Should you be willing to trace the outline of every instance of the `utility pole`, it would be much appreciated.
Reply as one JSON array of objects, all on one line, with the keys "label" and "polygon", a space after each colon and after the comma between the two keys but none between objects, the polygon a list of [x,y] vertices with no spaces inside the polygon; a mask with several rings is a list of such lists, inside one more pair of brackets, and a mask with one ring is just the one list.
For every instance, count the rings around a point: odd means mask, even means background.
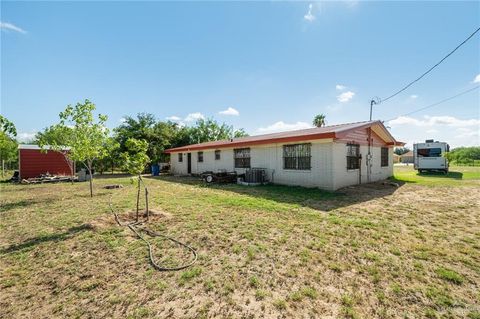
[{"label": "utility pole", "polygon": [[[371,127],[369,127],[368,130],[368,152],[366,161],[367,169],[367,182],[370,182],[371,176],[371,157],[372,159],[371,150]],[[372,121],[373,105],[375,105],[379,103],[374,99],[373,98],[370,102],[370,114],[369,119],[370,123]]]}]

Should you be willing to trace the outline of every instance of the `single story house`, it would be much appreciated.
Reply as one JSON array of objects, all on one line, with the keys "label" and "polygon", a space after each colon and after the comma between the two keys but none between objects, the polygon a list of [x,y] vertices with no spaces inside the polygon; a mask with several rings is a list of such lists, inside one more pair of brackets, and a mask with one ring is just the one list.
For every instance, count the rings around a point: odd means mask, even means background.
[{"label": "single story house", "polygon": [[169,149],[164,152],[170,153],[171,172],[179,175],[198,174],[207,171],[235,171],[240,174],[251,168],[263,168],[267,170],[269,181],[279,184],[313,187],[329,190],[335,190],[346,186],[385,179],[393,175],[393,147],[405,144],[395,140],[381,121],[366,121],[270,134],[253,136],[195,144]]},{"label": "single story house", "polygon": [[66,158],[62,152],[49,150],[49,147],[46,147],[44,152],[38,145],[21,145],[18,146],[19,154],[18,158],[19,164],[19,175],[20,179],[25,179],[37,177],[40,175],[48,173],[52,175],[69,176],[71,175],[71,165],[75,165]]}]

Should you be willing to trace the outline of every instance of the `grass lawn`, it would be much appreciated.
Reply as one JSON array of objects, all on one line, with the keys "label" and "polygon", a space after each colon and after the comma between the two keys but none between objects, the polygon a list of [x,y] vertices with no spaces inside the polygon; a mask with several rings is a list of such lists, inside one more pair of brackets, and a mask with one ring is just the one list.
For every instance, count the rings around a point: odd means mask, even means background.
[{"label": "grass lawn", "polygon": [[[197,249],[200,258],[193,267],[177,272],[157,272],[149,265],[146,247],[130,230],[116,225],[108,207],[110,197],[116,211],[124,213],[134,208],[135,190],[127,178],[108,178],[95,180],[95,198],[89,199],[87,183],[30,185],[1,184],[0,255],[0,318],[105,318],[109,317],[126,318],[316,318],[480,318],[480,198],[478,174],[462,168],[463,179],[419,176],[410,170],[402,168],[396,171],[395,179],[407,181],[398,188],[380,183],[347,188],[334,193],[296,187],[273,186],[251,187],[232,185],[205,186],[192,178],[163,177],[146,179],[151,195],[150,205],[155,212],[149,227],[185,242]],[[186,251],[167,241],[156,238],[154,251],[157,259],[165,265],[175,265],[190,257]],[[106,190],[101,187],[113,183],[124,184],[124,189]]]},{"label": "grass lawn", "polygon": [[480,186],[480,166],[450,166],[448,175],[440,172],[420,173],[416,170],[413,169],[413,164],[407,166],[395,166],[394,175],[394,179],[402,182],[413,183],[418,183],[423,185],[464,186],[473,186],[475,185]]}]

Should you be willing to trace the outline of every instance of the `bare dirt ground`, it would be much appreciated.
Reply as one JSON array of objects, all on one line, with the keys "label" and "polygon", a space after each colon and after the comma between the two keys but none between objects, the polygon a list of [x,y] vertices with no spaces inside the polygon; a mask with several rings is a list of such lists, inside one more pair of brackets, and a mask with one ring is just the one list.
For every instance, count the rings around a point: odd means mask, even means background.
[{"label": "bare dirt ground", "polygon": [[[0,318],[340,318],[480,318],[480,184],[474,181],[466,186],[437,186],[409,183],[396,187],[379,183],[346,188],[336,193],[294,187],[268,186],[255,188],[233,185],[206,187],[194,179],[163,177],[147,180],[151,195],[151,206],[155,213],[148,227],[183,241],[197,249],[200,258],[193,267],[177,272],[157,272],[149,265],[146,246],[127,228],[117,226],[108,206],[111,196],[114,209],[125,219],[134,206],[135,190],[127,178],[97,180],[95,197],[90,200],[86,184],[24,185],[1,185],[0,252]],[[176,265],[191,257],[185,249],[160,238],[151,238],[158,261],[166,265]],[[114,190],[102,190],[101,185],[121,182],[126,188]]]}]

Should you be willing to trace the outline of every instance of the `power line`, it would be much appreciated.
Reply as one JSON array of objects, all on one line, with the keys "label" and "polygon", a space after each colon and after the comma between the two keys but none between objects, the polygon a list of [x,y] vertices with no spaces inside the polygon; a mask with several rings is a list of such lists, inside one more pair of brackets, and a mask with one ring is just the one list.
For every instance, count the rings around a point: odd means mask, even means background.
[{"label": "power line", "polygon": [[397,117],[386,120],[383,122],[387,122],[395,119],[401,116],[407,116],[421,111],[438,105],[451,100],[480,88],[480,84],[479,86],[477,86],[467,90],[455,95],[437,102],[421,108],[415,110],[405,114],[397,116]]},{"label": "power line", "polygon": [[391,95],[386,98],[381,100],[381,102],[384,102],[394,97],[404,91],[412,85],[421,79],[439,65],[450,56],[463,45],[468,41],[479,31],[480,31],[480,27],[479,27],[468,37],[462,42],[453,50],[449,53],[437,63],[429,69],[416,79],[408,84],[404,87],[395,93]]}]

